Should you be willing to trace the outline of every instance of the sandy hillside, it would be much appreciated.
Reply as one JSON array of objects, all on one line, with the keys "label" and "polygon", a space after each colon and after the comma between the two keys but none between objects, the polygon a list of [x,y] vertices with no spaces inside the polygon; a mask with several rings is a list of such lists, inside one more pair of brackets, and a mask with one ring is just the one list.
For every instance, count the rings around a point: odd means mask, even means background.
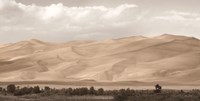
[{"label": "sandy hillside", "polygon": [[3,81],[75,81],[86,80],[101,82],[131,81],[150,82],[157,82],[155,81],[163,82],[185,84],[200,84],[200,40],[192,37],[178,36],[165,34],[160,36],[154,37],[149,38],[141,36],[136,36],[118,39],[99,41],[74,41],[63,43],[57,44],[45,42],[38,40],[32,39],[34,40],[23,41],[7,45],[6,46],[0,45],[0,80]]}]

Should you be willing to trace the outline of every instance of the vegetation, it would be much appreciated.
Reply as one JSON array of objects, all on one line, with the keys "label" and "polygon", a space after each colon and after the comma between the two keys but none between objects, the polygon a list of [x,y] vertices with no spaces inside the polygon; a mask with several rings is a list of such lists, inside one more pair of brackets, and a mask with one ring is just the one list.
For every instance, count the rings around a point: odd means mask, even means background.
[{"label": "vegetation", "polygon": [[135,90],[127,88],[128,89],[112,90],[104,90],[103,88],[95,89],[94,87],[86,88],[88,87],[76,88],[67,88],[59,89],[51,88],[47,86],[43,88],[38,87],[40,86],[30,87],[24,87],[20,88],[18,85],[17,87],[13,84],[6,86],[6,90],[5,88],[0,87],[0,100],[3,101],[28,101],[26,100],[35,101],[200,101],[200,90],[182,91],[184,90],[162,90],[162,88],[159,84],[155,85],[155,90]]},{"label": "vegetation", "polygon": [[11,84],[7,86],[7,92],[10,93],[14,93],[16,89],[15,85],[13,84]]},{"label": "vegetation", "polygon": [[162,87],[158,84],[154,86],[156,87],[155,88],[154,92],[157,93],[161,93]]}]

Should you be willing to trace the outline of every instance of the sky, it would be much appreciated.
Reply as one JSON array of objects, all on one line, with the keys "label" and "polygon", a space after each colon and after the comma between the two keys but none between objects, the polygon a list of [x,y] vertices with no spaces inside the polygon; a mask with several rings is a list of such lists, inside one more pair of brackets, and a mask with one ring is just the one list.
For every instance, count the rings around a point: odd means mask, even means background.
[{"label": "sky", "polygon": [[11,42],[15,42],[23,40],[36,39],[47,41],[56,42],[64,42],[72,40],[96,40],[109,39],[132,36],[138,35],[147,36],[155,36],[167,33],[168,34],[172,34],[190,36],[200,38],[200,10],[199,8],[200,0],[0,0],[0,42],[3,43]]}]

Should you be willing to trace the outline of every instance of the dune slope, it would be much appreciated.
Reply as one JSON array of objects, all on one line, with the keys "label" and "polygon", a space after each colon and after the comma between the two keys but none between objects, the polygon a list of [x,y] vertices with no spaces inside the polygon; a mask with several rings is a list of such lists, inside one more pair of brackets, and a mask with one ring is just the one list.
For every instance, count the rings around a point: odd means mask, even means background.
[{"label": "dune slope", "polygon": [[149,82],[162,82],[184,84],[200,84],[200,40],[192,37],[179,36],[166,34],[160,36],[149,38],[140,36],[136,36],[118,39],[99,41],[75,41],[57,44],[39,41],[34,39],[32,40],[24,41],[6,45],[6,46],[0,45],[0,80],[3,81],[62,81],[66,82],[71,81],[85,81],[108,82],[128,81]]}]

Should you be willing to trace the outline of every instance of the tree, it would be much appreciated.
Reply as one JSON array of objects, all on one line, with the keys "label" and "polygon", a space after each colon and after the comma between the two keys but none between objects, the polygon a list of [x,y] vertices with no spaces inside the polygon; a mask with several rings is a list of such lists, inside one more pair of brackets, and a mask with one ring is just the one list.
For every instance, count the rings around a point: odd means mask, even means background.
[{"label": "tree", "polygon": [[22,96],[23,94],[21,90],[22,89],[18,89],[14,92],[14,96]]},{"label": "tree", "polygon": [[89,94],[94,95],[95,94],[95,90],[94,87],[90,87]]},{"label": "tree", "polygon": [[73,89],[72,88],[68,88],[65,93],[68,95],[72,95],[73,93]]},{"label": "tree", "polygon": [[1,88],[0,86],[0,92],[4,91],[3,90],[2,86]]},{"label": "tree", "polygon": [[44,87],[45,91],[50,91],[50,87],[46,86]]},{"label": "tree", "polygon": [[103,88],[99,88],[97,94],[100,95],[104,95],[104,89]]},{"label": "tree", "polygon": [[14,93],[16,89],[16,86],[13,84],[11,84],[7,86],[7,92],[12,93]]},{"label": "tree", "polygon": [[155,86],[155,91],[153,92],[157,93],[161,93],[162,87],[158,84],[156,85]]},{"label": "tree", "polygon": [[130,88],[127,88],[126,90],[126,94],[127,96],[131,96],[132,94]]},{"label": "tree", "polygon": [[28,88],[29,87],[24,87],[20,89],[20,90],[22,94],[22,95],[31,94],[33,90],[33,88],[32,87]]},{"label": "tree", "polygon": [[117,95],[114,96],[114,100],[117,101],[122,101],[127,100],[130,95],[129,93],[130,89],[124,90],[126,89],[120,89]]},{"label": "tree", "polygon": [[7,95],[6,89],[4,87],[2,91],[5,96]]},{"label": "tree", "polygon": [[33,93],[35,93],[36,94],[41,92],[40,89],[40,87],[39,86],[35,86],[33,89]]},{"label": "tree", "polygon": [[88,88],[84,87],[85,88],[80,88],[79,90],[79,94],[82,95],[87,95],[89,91]]},{"label": "tree", "polygon": [[50,93],[51,88],[47,86],[44,87],[45,92]]}]

